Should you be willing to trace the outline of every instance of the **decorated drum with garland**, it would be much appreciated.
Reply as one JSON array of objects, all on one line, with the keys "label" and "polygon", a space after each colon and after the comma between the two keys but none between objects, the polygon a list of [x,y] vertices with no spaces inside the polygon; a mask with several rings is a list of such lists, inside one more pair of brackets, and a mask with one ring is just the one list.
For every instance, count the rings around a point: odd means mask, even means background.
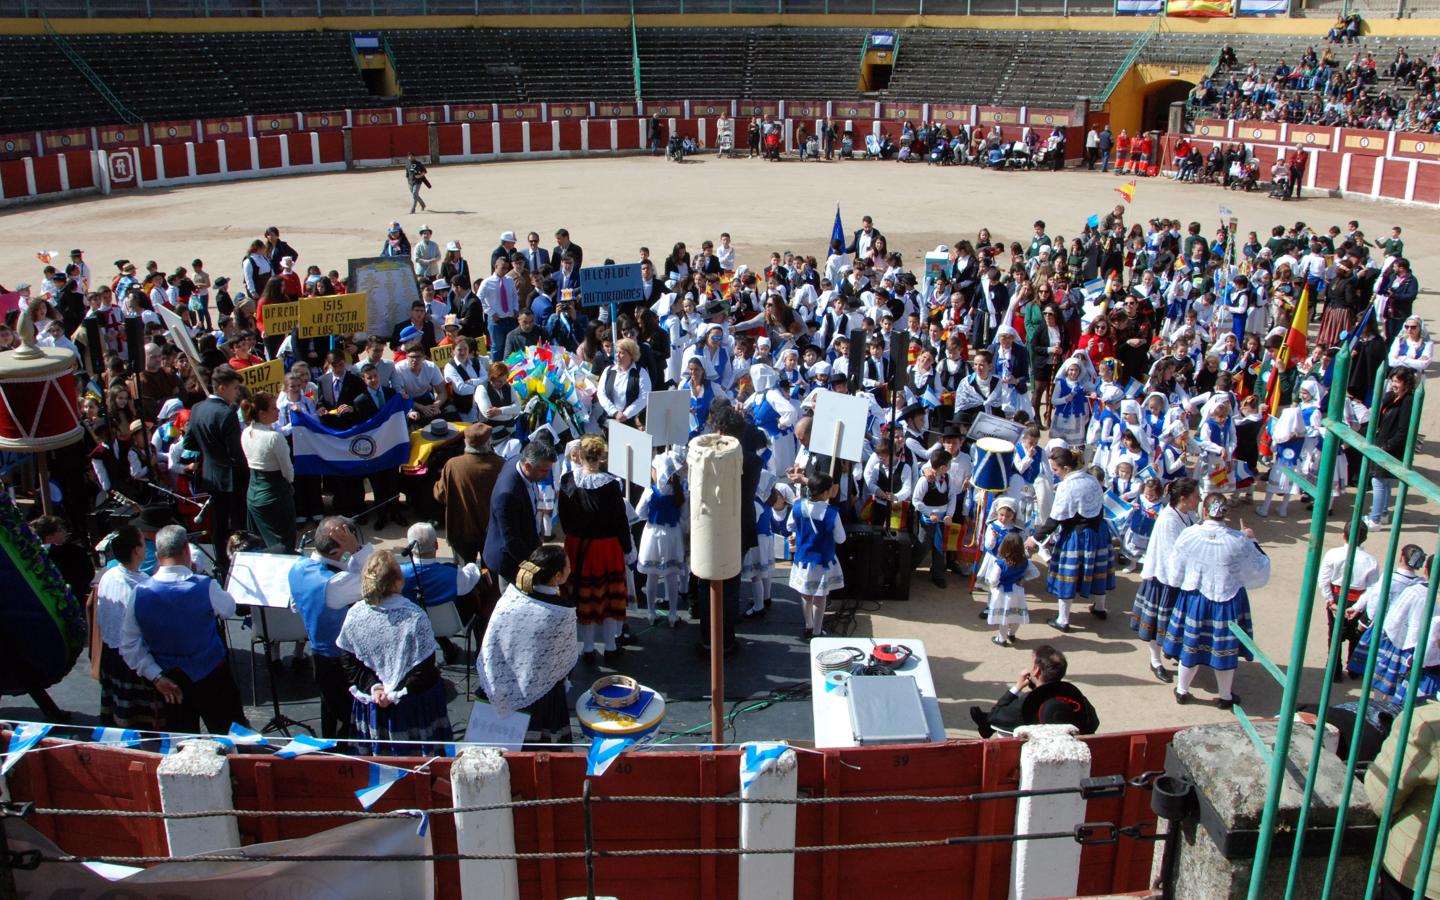
[{"label": "decorated drum with garland", "polygon": [[23,310],[16,330],[22,339],[21,348],[0,355],[0,449],[25,452],[41,452],[74,443],[80,439],[83,431],[78,412],[75,383],[78,360],[73,352],[57,348],[41,348],[35,344],[32,307]]}]

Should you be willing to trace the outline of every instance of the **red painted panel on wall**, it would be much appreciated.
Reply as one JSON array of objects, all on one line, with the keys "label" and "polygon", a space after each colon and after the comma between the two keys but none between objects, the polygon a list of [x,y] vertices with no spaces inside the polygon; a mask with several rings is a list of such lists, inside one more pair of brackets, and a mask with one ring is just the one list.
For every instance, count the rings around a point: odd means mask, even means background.
[{"label": "red painted panel on wall", "polygon": [[552,128],[549,122],[529,122],[530,148],[531,152],[547,152],[552,149],[553,141],[553,135]]},{"label": "red painted panel on wall", "polygon": [[223,141],[226,164],[229,172],[248,171],[254,168],[250,143],[249,139],[235,139]]},{"label": "red painted panel on wall", "polygon": [[287,133],[281,137],[288,142],[289,163],[293,166],[309,165],[315,161],[312,144],[311,135],[305,132]]},{"label": "red painted panel on wall", "polygon": [[611,136],[611,126],[612,120],[603,119],[601,120],[590,120],[584,123],[588,136],[588,146],[591,151],[605,150],[612,149]]},{"label": "red painted panel on wall", "polygon": [[339,131],[319,132],[318,140],[320,151],[320,158],[317,162],[326,163],[343,162],[345,157],[344,152],[344,141],[343,136]]},{"label": "red painted panel on wall", "polygon": [[1413,201],[1433,204],[1440,203],[1440,164],[1421,164],[1417,171]]},{"label": "red painted panel on wall", "polygon": [[207,175],[219,173],[220,169],[219,156],[220,152],[219,145],[212,142],[195,145],[195,164],[196,168],[195,175]]},{"label": "red painted panel on wall", "polygon": [[1344,189],[1351,192],[1370,193],[1373,186],[1373,176],[1377,160],[1372,156],[1351,153],[1350,157],[1349,176]]},{"label": "red painted panel on wall", "polygon": [[60,157],[56,156],[36,157],[33,166],[36,189],[37,194],[56,193],[63,189],[60,174]]},{"label": "red painted panel on wall", "polygon": [[92,152],[87,150],[67,151],[63,155],[68,167],[68,176],[71,189],[89,188],[94,186],[94,172],[92,162]]},{"label": "red painted panel on wall", "polygon": [[1312,158],[1312,163],[1315,173],[1315,185],[1316,189],[1329,190],[1338,189],[1341,164],[1341,154],[1330,152],[1316,153]]},{"label": "red painted panel on wall", "polygon": [[0,162],[0,187],[3,191],[5,197],[21,197],[30,195],[24,164],[21,160]]},{"label": "red painted panel on wall", "polygon": [[161,148],[166,176],[168,178],[176,178],[187,177],[191,174],[187,148],[186,144],[166,144]]},{"label": "red painted panel on wall", "polygon": [[140,148],[139,156],[140,162],[140,170],[142,177],[145,181],[150,181],[158,177],[158,170],[156,162],[156,148],[152,146]]},{"label": "red painted panel on wall", "polygon": [[464,126],[459,124],[437,125],[437,137],[439,154],[449,156],[458,155],[464,152],[463,139]]},{"label": "red painted panel on wall", "polygon": [[522,123],[516,122],[501,122],[500,127],[500,140],[499,153],[523,153],[523,130]]},{"label": "red painted panel on wall", "polygon": [[1385,197],[1404,200],[1411,164],[1408,160],[1399,160],[1391,159],[1386,162],[1381,181],[1380,194]]},{"label": "red painted panel on wall", "polygon": [[280,168],[283,164],[281,146],[282,136],[274,135],[257,138],[258,160],[257,168],[266,169]]},{"label": "red painted panel on wall", "polygon": [[584,126],[583,122],[579,120],[560,120],[559,133],[560,137],[559,146],[553,149],[568,151],[577,151],[581,149],[581,133]]}]

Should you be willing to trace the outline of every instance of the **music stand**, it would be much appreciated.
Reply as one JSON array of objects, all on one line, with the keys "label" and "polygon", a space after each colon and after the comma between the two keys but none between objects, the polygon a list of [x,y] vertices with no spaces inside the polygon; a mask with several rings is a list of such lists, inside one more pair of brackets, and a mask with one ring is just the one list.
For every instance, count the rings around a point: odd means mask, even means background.
[{"label": "music stand", "polygon": [[314,728],[289,717],[281,709],[276,681],[276,666],[270,652],[271,643],[292,638],[271,639],[267,612],[272,609],[289,611],[288,571],[300,557],[293,555],[240,552],[231,559],[227,588],[238,604],[257,607],[258,631],[251,638],[252,665],[251,669],[252,697],[259,698],[253,658],[256,643],[264,645],[264,658],[270,681],[270,702],[273,717],[260,729],[261,734],[277,733],[290,737],[289,728],[300,728],[314,735]]}]

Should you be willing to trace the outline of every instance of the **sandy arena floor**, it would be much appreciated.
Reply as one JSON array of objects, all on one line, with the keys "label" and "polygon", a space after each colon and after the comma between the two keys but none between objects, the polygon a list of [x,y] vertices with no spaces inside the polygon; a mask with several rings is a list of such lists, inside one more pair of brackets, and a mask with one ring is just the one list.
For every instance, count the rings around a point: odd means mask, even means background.
[{"label": "sandy arena floor", "polygon": [[[1107,212],[1118,200],[1119,178],[1086,172],[1006,174],[890,163],[784,164],[695,158],[679,166],[651,157],[522,162],[432,167],[429,212],[407,216],[408,195],[399,169],[289,178],[138,192],[0,212],[0,282],[37,281],[36,250],[82,248],[97,277],[110,278],[114,258],[157,259],[165,270],[201,257],[212,275],[236,275],[249,241],[273,223],[308,262],[345,271],[347,258],[377,253],[389,220],[398,218],[414,239],[422,222],[434,227],[436,241],[460,240],[473,265],[483,268],[501,230],[539,230],[549,247],[555,227],[566,226],[592,265],[606,258],[633,259],[642,244],[661,259],[677,239],[696,249],[700,241],[730,231],[742,263],[762,267],[773,249],[823,255],[837,201],[848,232],[868,213],[909,265],[917,268],[925,250],[974,235],[984,225],[999,240],[1027,240],[1034,218],[1044,218],[1051,235],[1074,236],[1089,214]],[[1138,579],[1122,575],[1106,623],[1077,611],[1075,633],[1062,636],[1042,623],[1054,612],[1040,584],[1031,584],[1033,623],[1021,629],[1018,649],[999,649],[955,576],[948,592],[937,591],[918,573],[914,598],[862,617],[857,635],[924,638],[928,645],[948,729],[953,736],[973,736],[966,710],[971,703],[991,702],[1029,661],[1028,648],[1047,641],[1069,654],[1071,676],[1094,699],[1106,732],[1222,720],[1230,716],[1210,705],[1214,681],[1205,673],[1197,680],[1198,702],[1181,709],[1147,670],[1148,656],[1129,631],[1126,616]],[[1422,286],[1440,270],[1440,211],[1321,198],[1292,203],[1163,180],[1144,180],[1138,188],[1131,220],[1161,216],[1200,221],[1213,234],[1220,204],[1236,210],[1242,232],[1302,219],[1318,229],[1356,219],[1373,239],[1399,223]],[[1254,527],[1273,562],[1272,583],[1252,596],[1259,645],[1283,667],[1289,657],[1299,582],[1308,544],[1307,508],[1296,502],[1287,521],[1260,519],[1249,506],[1236,514]],[[1253,714],[1274,714],[1280,690],[1257,663],[1241,667],[1235,688]],[[1325,647],[1324,618],[1316,607],[1302,703],[1318,697]],[[1404,537],[1432,550],[1436,511],[1413,502]],[[1433,452],[1420,453],[1417,468],[1440,480]],[[1440,404],[1433,399],[1423,415],[1425,431],[1435,432]],[[1434,292],[1425,291],[1417,310],[1433,320]],[[1339,542],[1338,515],[1327,530],[1327,547]],[[1371,536],[1368,549],[1381,556],[1385,536]],[[1337,514],[1349,514],[1348,496],[1337,503]]]}]

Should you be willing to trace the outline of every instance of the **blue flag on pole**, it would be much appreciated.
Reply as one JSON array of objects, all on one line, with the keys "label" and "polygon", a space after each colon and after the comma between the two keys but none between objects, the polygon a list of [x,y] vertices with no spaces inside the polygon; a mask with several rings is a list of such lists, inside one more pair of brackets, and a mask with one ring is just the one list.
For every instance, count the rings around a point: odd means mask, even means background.
[{"label": "blue flag on pole", "polygon": [[[841,219],[840,208],[837,204],[831,237],[831,247],[836,240],[840,242],[841,253],[843,253],[846,245],[846,241],[845,234]],[[829,253],[829,249],[827,246],[827,257]]]}]

